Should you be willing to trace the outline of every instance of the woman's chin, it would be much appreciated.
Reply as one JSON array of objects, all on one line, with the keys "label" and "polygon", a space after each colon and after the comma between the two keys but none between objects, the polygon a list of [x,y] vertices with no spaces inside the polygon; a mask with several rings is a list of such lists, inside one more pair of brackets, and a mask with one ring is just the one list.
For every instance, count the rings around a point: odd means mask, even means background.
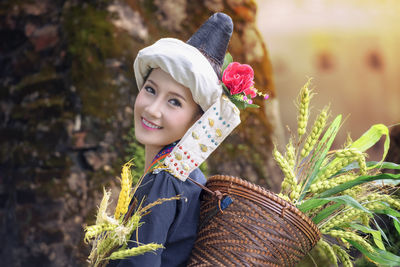
[{"label": "woman's chin", "polygon": [[162,138],[162,137],[153,134],[147,133],[137,133],[139,134],[135,134],[136,140],[143,145],[146,146],[162,147],[166,145],[168,145],[168,143],[164,142]]}]

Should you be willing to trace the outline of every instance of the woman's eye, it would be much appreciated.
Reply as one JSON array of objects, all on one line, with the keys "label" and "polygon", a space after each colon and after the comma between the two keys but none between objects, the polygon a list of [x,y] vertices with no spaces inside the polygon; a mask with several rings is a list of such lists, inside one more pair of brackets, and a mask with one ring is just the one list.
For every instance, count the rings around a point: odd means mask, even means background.
[{"label": "woman's eye", "polygon": [[180,101],[176,99],[170,99],[169,102],[173,105],[179,107],[183,106],[182,105]]},{"label": "woman's eye", "polygon": [[151,87],[149,86],[145,86],[144,88],[147,92],[151,94],[155,94],[155,90]]}]

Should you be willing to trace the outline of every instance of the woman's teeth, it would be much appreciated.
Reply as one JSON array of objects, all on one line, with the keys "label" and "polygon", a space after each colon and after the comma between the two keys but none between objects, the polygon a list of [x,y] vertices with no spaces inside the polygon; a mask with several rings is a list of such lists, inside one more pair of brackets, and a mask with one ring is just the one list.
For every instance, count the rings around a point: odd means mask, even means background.
[{"label": "woman's teeth", "polygon": [[143,124],[150,128],[157,129],[163,128],[161,127],[160,127],[147,121],[144,119],[142,119]]}]

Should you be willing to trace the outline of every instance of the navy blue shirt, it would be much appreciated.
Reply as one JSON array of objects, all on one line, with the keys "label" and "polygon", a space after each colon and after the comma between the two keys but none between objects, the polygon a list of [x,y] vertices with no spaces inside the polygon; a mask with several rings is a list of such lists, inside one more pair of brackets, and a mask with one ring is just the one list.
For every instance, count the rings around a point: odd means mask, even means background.
[{"label": "navy blue shirt", "polygon": [[[165,248],[157,250],[156,253],[150,252],[140,255],[117,261],[110,261],[109,267],[113,266],[124,267],[132,266],[149,267],[164,266],[162,267],[186,266],[194,243],[196,238],[200,206],[200,196],[201,188],[188,180],[183,182],[166,171],[162,171],[157,174],[149,173],[145,176],[135,195],[139,202],[145,197],[144,206],[155,201],[160,198],[166,198],[181,195],[181,199],[168,201],[153,207],[150,213],[141,218],[143,223],[138,229],[138,241],[143,244],[154,242],[154,243],[163,244]],[[189,176],[194,180],[204,185],[206,180],[203,174],[199,169],[195,169]],[[131,237],[131,241],[136,241],[136,231]],[[137,246],[135,242],[128,242],[129,247]]]}]

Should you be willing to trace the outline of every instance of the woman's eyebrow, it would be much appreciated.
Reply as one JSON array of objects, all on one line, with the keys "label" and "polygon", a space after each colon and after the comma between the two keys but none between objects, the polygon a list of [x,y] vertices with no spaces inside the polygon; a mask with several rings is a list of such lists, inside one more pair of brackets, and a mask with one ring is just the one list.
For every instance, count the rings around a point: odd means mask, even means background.
[{"label": "woman's eyebrow", "polygon": [[[172,95],[176,97],[180,98],[186,102],[187,102],[186,98],[180,94],[179,93],[171,92],[170,91],[170,95]],[[155,87],[159,88],[157,84],[157,83],[150,79],[146,80],[150,83],[152,83]]]},{"label": "woman's eyebrow", "polygon": [[170,94],[176,97],[180,98],[186,102],[187,102],[186,98],[180,94],[174,92],[170,92]]},{"label": "woman's eyebrow", "polygon": [[157,82],[156,84],[153,80],[149,79],[147,81],[151,83],[155,86],[158,87]]}]

